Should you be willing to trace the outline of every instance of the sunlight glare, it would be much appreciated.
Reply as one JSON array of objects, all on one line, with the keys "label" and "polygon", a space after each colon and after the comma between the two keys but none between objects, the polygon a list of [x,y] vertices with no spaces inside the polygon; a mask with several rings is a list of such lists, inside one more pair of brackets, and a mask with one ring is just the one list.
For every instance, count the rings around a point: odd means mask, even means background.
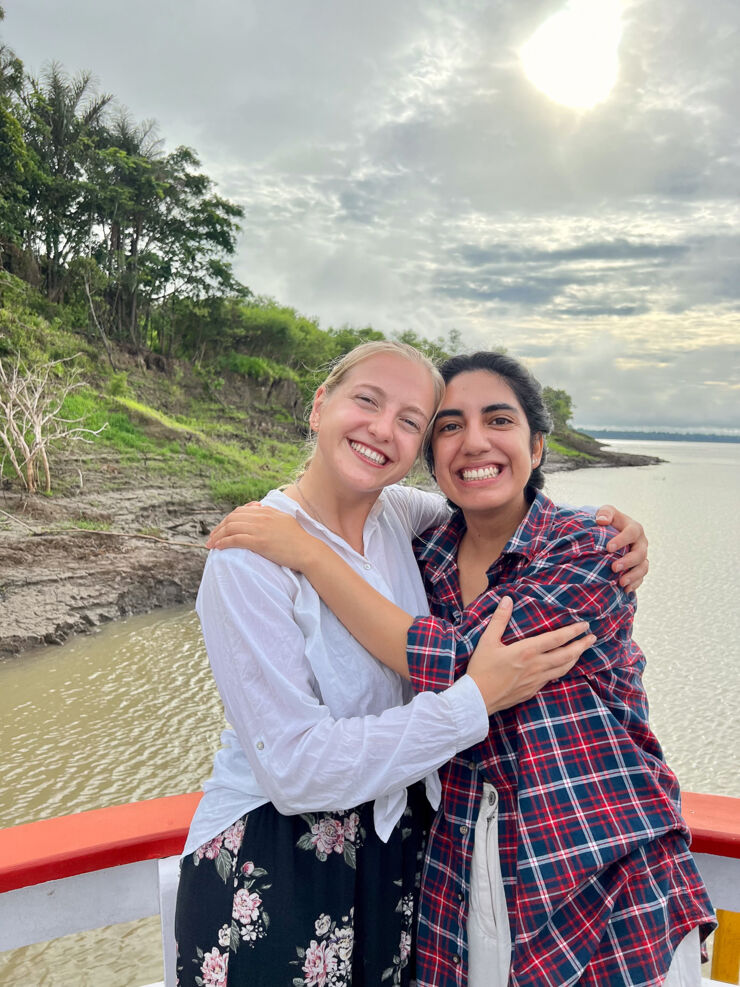
[{"label": "sunlight glare", "polygon": [[575,108],[588,109],[606,98],[616,82],[618,70],[618,49],[621,33],[621,0],[570,0],[563,9],[546,20],[535,32],[519,53],[526,73],[531,82],[553,101]]}]

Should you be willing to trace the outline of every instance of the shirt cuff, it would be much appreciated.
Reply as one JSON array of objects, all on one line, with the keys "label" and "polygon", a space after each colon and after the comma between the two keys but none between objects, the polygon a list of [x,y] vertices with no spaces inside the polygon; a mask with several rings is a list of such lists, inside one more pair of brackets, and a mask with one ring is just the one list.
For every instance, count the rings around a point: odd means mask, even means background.
[{"label": "shirt cuff", "polygon": [[480,742],[486,738],[489,730],[489,720],[486,706],[479,688],[471,677],[466,674],[459,679],[442,694],[450,705],[452,716],[459,736],[458,750],[464,749]]}]

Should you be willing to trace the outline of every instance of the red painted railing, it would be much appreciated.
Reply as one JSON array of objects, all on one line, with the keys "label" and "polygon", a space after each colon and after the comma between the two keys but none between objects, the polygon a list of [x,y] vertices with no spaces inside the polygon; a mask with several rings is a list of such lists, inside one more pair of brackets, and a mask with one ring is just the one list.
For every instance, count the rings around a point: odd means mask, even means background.
[{"label": "red painted railing", "polygon": [[[202,793],[190,793],[74,814],[0,830],[0,893],[130,863],[178,855],[182,850],[193,814]],[[740,798],[683,793],[683,812],[692,832],[692,851],[699,853],[740,860]],[[740,915],[725,913],[716,936],[712,976],[737,984],[740,955]]]},{"label": "red painted railing", "polygon": [[[181,853],[193,814],[202,793],[190,793],[99,809],[31,823],[0,830],[0,892],[136,861],[166,857]],[[692,830],[692,851],[740,859],[740,799],[721,796],[697,794],[685,792],[683,796],[683,813]]]}]

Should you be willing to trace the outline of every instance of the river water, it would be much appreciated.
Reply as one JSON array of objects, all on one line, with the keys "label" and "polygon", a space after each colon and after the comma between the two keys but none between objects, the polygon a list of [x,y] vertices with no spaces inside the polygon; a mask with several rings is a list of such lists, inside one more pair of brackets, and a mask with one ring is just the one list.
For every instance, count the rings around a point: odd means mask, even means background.
[{"label": "river water", "polygon": [[[0,822],[4,826],[91,808],[198,789],[208,773],[223,721],[220,701],[211,680],[197,620],[189,607],[130,618],[93,634],[0,663],[0,749],[4,753],[0,785]],[[740,443],[612,442],[614,449],[655,454],[667,461],[660,466],[579,471],[548,476],[548,493],[569,504],[612,502],[643,522],[650,539],[651,572],[640,592],[635,635],[649,659],[646,677],[653,726],[684,789],[740,796],[740,696],[737,667],[740,614],[739,535]],[[75,985],[79,987],[132,987],[162,978],[156,920],[148,920],[0,955],[0,984]]]}]

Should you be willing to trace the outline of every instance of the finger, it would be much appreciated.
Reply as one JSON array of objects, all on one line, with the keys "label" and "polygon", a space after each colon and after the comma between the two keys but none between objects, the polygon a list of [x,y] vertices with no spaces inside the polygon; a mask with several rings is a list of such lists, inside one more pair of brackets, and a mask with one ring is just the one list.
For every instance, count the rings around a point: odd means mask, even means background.
[{"label": "finger", "polygon": [[616,535],[611,538],[607,545],[607,551],[616,551],[622,548],[630,546],[634,550],[646,554],[647,548],[647,542],[642,525],[635,521],[630,521],[623,530],[619,531]]},{"label": "finger", "polygon": [[490,619],[483,636],[490,642],[491,637],[496,642],[500,641],[507,626],[513,610],[513,600],[508,596],[503,596]]},{"label": "finger", "polygon": [[626,572],[640,566],[645,560],[645,555],[638,550],[633,548],[630,552],[616,560],[611,567],[614,572]]},{"label": "finger", "polygon": [[546,672],[548,680],[556,680],[568,672],[576,663],[583,653],[596,642],[596,635],[590,634],[547,654],[548,662]]},{"label": "finger", "polygon": [[527,655],[541,654],[552,651],[570,642],[573,638],[578,637],[588,630],[589,624],[585,620],[525,639],[519,643]]},{"label": "finger", "polygon": [[604,505],[597,509],[595,517],[596,523],[602,525],[612,525],[616,510],[612,505]]},{"label": "finger", "polygon": [[249,547],[245,534],[239,535],[224,536],[208,547],[218,551],[230,548],[238,548],[245,549]]},{"label": "finger", "polygon": [[638,565],[626,572],[620,577],[619,582],[620,586],[631,591],[636,590],[642,583],[649,570],[649,560],[646,559]]}]

